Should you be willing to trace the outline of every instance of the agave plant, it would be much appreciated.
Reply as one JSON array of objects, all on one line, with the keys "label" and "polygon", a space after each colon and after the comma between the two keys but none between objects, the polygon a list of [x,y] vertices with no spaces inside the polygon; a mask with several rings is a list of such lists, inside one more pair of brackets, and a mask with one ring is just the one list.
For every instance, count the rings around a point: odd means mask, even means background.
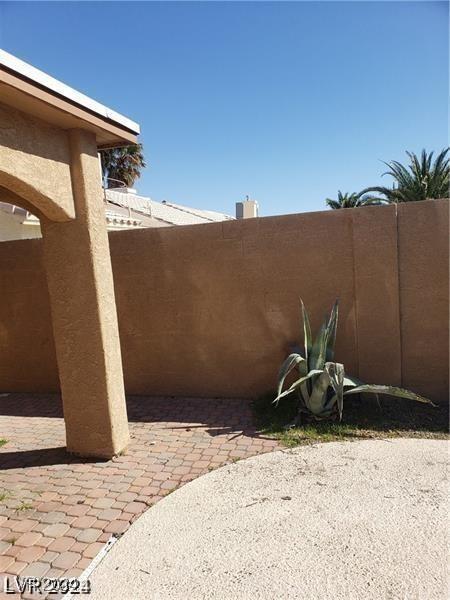
[{"label": "agave plant", "polygon": [[[346,375],[342,364],[334,362],[334,350],[338,320],[338,300],[333,306],[329,316],[325,319],[315,340],[312,339],[309,316],[301,300],[303,323],[304,347],[304,356],[296,352],[289,355],[282,365],[279,372],[277,396],[273,402],[277,404],[283,397],[297,392],[299,400],[299,418],[303,412],[316,419],[337,418],[342,419],[344,396],[363,393],[383,394],[410,399],[425,403],[432,404],[430,400],[404,389],[396,387],[363,383],[357,379]],[[295,368],[299,377],[287,389],[283,390],[286,379]]]}]

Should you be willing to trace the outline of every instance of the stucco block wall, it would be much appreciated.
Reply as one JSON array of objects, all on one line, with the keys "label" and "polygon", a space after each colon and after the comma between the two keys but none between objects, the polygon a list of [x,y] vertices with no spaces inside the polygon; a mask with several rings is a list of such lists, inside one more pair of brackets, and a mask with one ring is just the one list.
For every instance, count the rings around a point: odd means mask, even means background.
[{"label": "stucco block wall", "polygon": [[402,371],[404,380],[410,387],[437,399],[442,397],[446,403],[449,398],[449,380],[448,376],[449,362],[448,348],[449,340],[449,202],[443,201],[399,205],[398,217],[399,265],[401,315]]},{"label": "stucco block wall", "polygon": [[[336,297],[340,299],[337,359],[345,363],[347,371],[369,382],[402,384],[440,401],[448,401],[448,201],[429,201],[407,205],[309,213],[193,226],[113,232],[110,241],[126,388],[132,394],[250,397],[274,387],[279,363],[301,335],[298,297],[302,297],[311,313],[313,329],[317,328]],[[41,391],[58,389],[46,280],[41,260],[41,242],[37,240],[0,243],[0,390]]]},{"label": "stucco block wall", "polygon": [[49,301],[45,271],[42,256],[42,240],[20,240],[0,243],[0,389],[4,391],[46,391],[58,389],[58,375]]}]

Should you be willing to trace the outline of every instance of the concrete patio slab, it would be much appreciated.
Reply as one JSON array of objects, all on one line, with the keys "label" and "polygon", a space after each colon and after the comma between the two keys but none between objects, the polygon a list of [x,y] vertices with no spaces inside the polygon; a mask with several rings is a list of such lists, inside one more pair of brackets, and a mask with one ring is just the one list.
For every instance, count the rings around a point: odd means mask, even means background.
[{"label": "concrete patio slab", "polygon": [[300,598],[304,600],[416,599],[437,600],[447,598],[446,568],[448,507],[446,489],[447,441],[397,439],[323,444],[265,454],[214,471],[178,490],[146,512],[114,546],[92,576],[92,600],[187,599],[246,599]]}]

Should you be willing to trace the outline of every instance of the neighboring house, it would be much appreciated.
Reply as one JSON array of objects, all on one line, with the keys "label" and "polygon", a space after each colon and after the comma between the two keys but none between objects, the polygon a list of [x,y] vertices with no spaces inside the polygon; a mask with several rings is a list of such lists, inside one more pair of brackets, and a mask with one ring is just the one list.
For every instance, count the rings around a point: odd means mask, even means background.
[{"label": "neighboring house", "polygon": [[[214,211],[197,209],[165,201],[157,202],[147,197],[139,196],[135,190],[127,188],[105,189],[105,216],[108,230],[116,230],[155,227],[161,227],[176,226],[233,220],[235,217]],[[40,223],[38,218],[24,209],[13,205],[0,202],[0,241],[36,238],[41,237]],[[245,218],[251,216],[257,216],[257,202],[249,200],[236,204],[237,218]]]},{"label": "neighboring house", "polygon": [[139,196],[136,191],[128,188],[107,189],[105,192],[108,207],[115,211],[118,207],[129,211],[128,214],[133,215],[139,215],[139,218],[144,220],[141,227],[163,227],[167,226],[196,224],[229,220],[234,220],[235,217],[218,212],[198,209],[165,201],[159,202],[153,200],[147,197]]},{"label": "neighboring house", "polygon": [[39,219],[24,209],[13,205],[0,202],[0,241],[35,238],[41,236]]}]

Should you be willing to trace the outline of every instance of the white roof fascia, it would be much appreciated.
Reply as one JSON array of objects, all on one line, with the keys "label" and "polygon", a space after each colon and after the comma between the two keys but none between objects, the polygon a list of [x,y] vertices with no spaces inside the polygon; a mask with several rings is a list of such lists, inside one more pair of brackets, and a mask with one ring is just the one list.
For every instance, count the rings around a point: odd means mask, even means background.
[{"label": "white roof fascia", "polygon": [[140,133],[140,126],[135,122],[105,106],[45,73],[1,49],[0,50],[0,65],[5,67],[59,95],[117,124],[130,130],[137,135]]}]

